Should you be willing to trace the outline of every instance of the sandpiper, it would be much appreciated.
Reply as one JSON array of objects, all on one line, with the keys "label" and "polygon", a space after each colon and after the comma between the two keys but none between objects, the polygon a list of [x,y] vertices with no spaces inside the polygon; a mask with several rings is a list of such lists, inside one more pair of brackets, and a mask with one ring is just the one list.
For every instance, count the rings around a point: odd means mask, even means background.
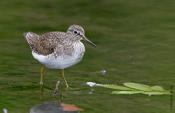
[{"label": "sandpiper", "polygon": [[81,41],[82,39],[87,41],[90,44],[95,47],[97,46],[92,42],[86,38],[84,28],[78,25],[72,25],[68,28],[67,32],[51,32],[45,33],[41,35],[36,34],[32,32],[30,32],[24,33],[24,36],[28,43],[32,51],[32,54],[34,58],[44,65],[41,67],[40,74],[40,89],[42,93],[43,85],[43,78],[44,66],[54,69],[61,69],[62,75],[62,77],[66,86],[67,89],[69,86],[64,76],[64,69],[74,65],[81,61],[83,57],[85,50],[84,44]]}]

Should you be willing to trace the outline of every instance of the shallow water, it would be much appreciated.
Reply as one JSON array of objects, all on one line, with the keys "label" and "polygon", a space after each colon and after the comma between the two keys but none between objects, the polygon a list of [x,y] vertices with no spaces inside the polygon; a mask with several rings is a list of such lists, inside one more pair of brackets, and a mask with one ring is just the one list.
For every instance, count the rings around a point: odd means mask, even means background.
[{"label": "shallow water", "polygon": [[[41,102],[39,98],[39,74],[41,65],[32,57],[30,48],[23,37],[23,32],[32,31],[38,33],[38,34],[51,31],[66,31],[69,25],[74,24],[82,25],[85,29],[87,37],[98,46],[94,48],[85,43],[86,47],[86,52],[82,61],[78,64],[65,70],[65,75],[68,82],[72,88],[76,88],[81,90],[64,92],[63,99],[64,102],[70,104],[74,104],[84,109],[83,113],[166,113],[170,113],[170,97],[166,95],[161,96],[129,95],[111,95],[112,90],[98,87],[91,88],[85,84],[90,81],[103,84],[121,84],[125,82],[133,82],[142,83],[150,85],[160,85],[167,89],[169,89],[171,85],[174,85],[175,79],[174,75],[175,59],[174,19],[175,1],[163,1],[145,0],[141,1],[137,0],[133,1],[109,0],[110,1],[102,0],[92,0],[79,0],[66,2],[63,0],[54,0],[50,1],[44,0],[39,0],[34,2],[30,1],[14,0],[7,0],[0,3],[0,14],[2,15],[0,19],[0,109],[7,108],[9,112],[20,113],[28,112],[31,107],[44,101],[52,101],[55,99],[52,95],[57,80],[61,80],[60,70],[46,69],[44,75],[44,98]],[[100,71],[104,69],[106,70],[106,74],[102,75]],[[64,87],[63,83],[61,86]]]}]

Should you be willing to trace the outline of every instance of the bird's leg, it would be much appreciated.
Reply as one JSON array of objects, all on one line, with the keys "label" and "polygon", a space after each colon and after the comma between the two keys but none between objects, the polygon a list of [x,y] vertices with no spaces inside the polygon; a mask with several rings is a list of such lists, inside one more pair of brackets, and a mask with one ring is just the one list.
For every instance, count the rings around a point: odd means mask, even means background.
[{"label": "bird's leg", "polygon": [[44,66],[42,66],[40,70],[40,99],[44,98],[43,97],[43,76],[44,70]]},{"label": "bird's leg", "polygon": [[69,86],[64,76],[64,69],[61,70],[62,76],[63,81],[64,79],[64,83],[66,86],[66,88],[69,88]]}]

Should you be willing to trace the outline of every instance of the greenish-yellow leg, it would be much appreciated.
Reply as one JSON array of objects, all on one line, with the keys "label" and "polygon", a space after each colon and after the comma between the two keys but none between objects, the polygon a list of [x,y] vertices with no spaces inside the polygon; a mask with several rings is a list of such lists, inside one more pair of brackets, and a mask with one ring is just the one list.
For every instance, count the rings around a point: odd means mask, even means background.
[{"label": "greenish-yellow leg", "polygon": [[44,66],[42,66],[40,72],[40,99],[44,98],[43,97],[43,76],[44,70]]},{"label": "greenish-yellow leg", "polygon": [[63,81],[64,79],[64,83],[66,86],[66,88],[69,88],[69,86],[65,78],[64,73],[64,69],[61,70],[62,76]]}]

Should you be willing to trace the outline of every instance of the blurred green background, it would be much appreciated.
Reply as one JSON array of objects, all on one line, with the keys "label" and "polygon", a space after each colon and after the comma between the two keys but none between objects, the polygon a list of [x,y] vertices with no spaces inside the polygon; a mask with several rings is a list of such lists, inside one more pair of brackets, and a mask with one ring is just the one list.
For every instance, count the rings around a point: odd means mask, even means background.
[{"label": "blurred green background", "polygon": [[[1,0],[0,3],[0,109],[5,108],[9,109],[9,113],[27,113],[31,107],[42,102],[55,100],[52,96],[56,81],[60,79],[61,81],[60,70],[45,69],[44,83],[45,91],[43,101],[39,100],[39,74],[41,65],[32,57],[30,49],[26,41],[23,37],[23,32],[31,31],[39,34],[51,31],[66,31],[69,26],[73,24],[78,24],[84,27],[87,37],[98,46],[94,48],[85,43],[86,47],[86,52],[83,60],[78,64],[65,70],[66,79],[73,88],[84,88],[79,91],[69,91],[64,94],[64,103],[75,104],[85,110],[83,113],[166,113],[170,113],[170,105],[169,96],[156,96],[134,95],[114,95],[110,94],[112,90],[100,88],[94,88],[93,94],[89,94],[90,89],[85,83],[89,81],[105,84],[121,84],[124,82],[135,82],[153,85],[160,85],[169,90],[170,85],[174,85],[175,79],[175,0],[88,0],[71,0],[67,1],[63,0]],[[101,75],[100,72],[103,68],[108,71],[105,75]]]}]

